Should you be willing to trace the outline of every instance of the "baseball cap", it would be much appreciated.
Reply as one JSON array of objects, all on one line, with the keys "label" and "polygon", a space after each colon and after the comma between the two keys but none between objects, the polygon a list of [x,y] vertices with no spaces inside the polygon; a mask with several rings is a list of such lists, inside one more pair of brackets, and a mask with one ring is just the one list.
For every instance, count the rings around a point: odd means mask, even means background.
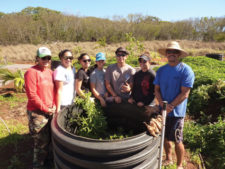
[{"label": "baseball cap", "polygon": [[129,53],[125,48],[121,47],[120,47],[116,50],[115,54],[119,53],[117,52],[122,52],[126,54],[127,55],[129,55]]},{"label": "baseball cap", "polygon": [[145,55],[142,55],[138,58],[141,59],[142,59],[146,61],[149,61],[151,59],[149,57]]},{"label": "baseball cap", "polygon": [[40,47],[37,51],[37,56],[41,58],[45,57],[46,56],[51,56],[51,51],[46,47]]},{"label": "baseball cap", "polygon": [[100,52],[96,54],[96,61],[105,60],[106,60],[105,54],[101,52]]}]

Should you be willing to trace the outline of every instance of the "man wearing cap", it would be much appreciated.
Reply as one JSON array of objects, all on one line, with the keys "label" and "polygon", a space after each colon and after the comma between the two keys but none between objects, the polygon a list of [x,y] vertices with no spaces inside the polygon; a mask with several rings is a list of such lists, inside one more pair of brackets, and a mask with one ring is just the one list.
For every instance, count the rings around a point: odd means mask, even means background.
[{"label": "man wearing cap", "polygon": [[105,107],[106,105],[105,99],[107,98],[107,92],[105,86],[105,79],[104,81],[105,75],[105,71],[104,66],[106,58],[104,53],[100,52],[96,54],[96,64],[97,66],[91,74],[90,77],[90,84],[91,90],[93,94],[100,102],[101,106]]},{"label": "man wearing cap", "polygon": [[129,98],[128,102],[132,104],[135,102],[136,102],[137,106],[141,107],[142,106],[150,105],[154,100],[155,97],[154,92],[154,86],[153,82],[155,78],[155,73],[150,67],[150,54],[147,52],[140,56],[138,60],[140,65],[141,70],[135,73],[133,80],[134,79],[131,97]]},{"label": "man wearing cap", "polygon": [[132,83],[132,76],[134,75],[135,71],[135,69],[130,66],[131,65],[126,64],[126,60],[129,53],[127,52],[125,48],[121,47],[120,47],[115,51],[117,62],[116,64],[109,65],[106,71],[105,79],[106,87],[108,91],[114,99],[116,103],[120,103],[123,101],[127,101],[129,98],[131,93]]},{"label": "man wearing cap", "polygon": [[28,99],[27,107],[27,111],[29,123],[29,130],[32,137],[34,141],[33,168],[40,168],[44,166],[44,164],[48,163],[47,158],[48,157],[50,161],[52,157],[51,151],[49,151],[51,143],[50,128],[50,123],[52,115],[55,111],[54,90],[53,76],[53,72],[48,68],[51,58],[51,52],[48,48],[44,47],[40,47],[37,51],[36,61],[37,63],[36,65],[28,69],[24,76],[25,80],[25,86],[26,92]]},{"label": "man wearing cap", "polygon": [[172,164],[172,142],[176,143],[175,144],[175,150],[177,158],[177,169],[183,169],[182,164],[185,150],[182,142],[183,140],[183,130],[184,120],[186,112],[187,103],[187,99],[194,82],[194,74],[192,70],[189,66],[182,62],[180,62],[180,58],[188,55],[182,48],[181,50],[179,43],[175,41],[171,41],[173,42],[168,43],[167,47],[158,49],[158,52],[162,55],[167,57],[168,63],[158,69],[154,83],[155,85],[155,94],[160,106],[163,107],[163,101],[169,102],[166,108],[167,112],[164,148],[165,148],[166,156],[165,164]]}]

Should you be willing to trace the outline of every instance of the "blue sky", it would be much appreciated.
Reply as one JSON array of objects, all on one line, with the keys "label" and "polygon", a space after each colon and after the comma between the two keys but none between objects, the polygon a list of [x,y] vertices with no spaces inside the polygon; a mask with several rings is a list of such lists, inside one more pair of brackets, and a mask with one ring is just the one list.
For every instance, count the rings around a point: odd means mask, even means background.
[{"label": "blue sky", "polygon": [[115,15],[125,17],[129,14],[138,14],[154,16],[166,21],[176,21],[186,19],[206,16],[209,17],[211,16],[216,17],[225,17],[225,0],[0,0],[0,12],[9,13],[14,12],[18,12],[25,8],[29,6],[37,7],[39,6],[51,9],[60,11],[65,13],[70,14],[81,16],[92,16],[106,18],[111,18]]}]

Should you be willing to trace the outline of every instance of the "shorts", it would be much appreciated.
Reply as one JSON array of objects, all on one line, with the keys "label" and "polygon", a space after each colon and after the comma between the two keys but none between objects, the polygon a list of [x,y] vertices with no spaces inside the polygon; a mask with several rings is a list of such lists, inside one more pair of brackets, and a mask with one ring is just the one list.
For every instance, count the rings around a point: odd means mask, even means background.
[{"label": "shorts", "polygon": [[172,141],[178,143],[182,142],[183,140],[183,131],[184,121],[184,117],[171,117],[167,116],[166,120],[165,131],[165,137],[168,141]]}]

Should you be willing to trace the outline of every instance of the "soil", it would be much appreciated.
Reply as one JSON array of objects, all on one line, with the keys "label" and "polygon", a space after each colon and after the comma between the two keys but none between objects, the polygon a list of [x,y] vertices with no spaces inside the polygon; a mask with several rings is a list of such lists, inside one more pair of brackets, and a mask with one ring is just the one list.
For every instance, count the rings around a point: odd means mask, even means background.
[{"label": "soil", "polygon": [[[0,168],[3,169],[13,168],[20,169],[28,169],[32,168],[33,148],[33,143],[32,139],[29,134],[30,133],[24,133],[23,135],[15,134],[9,136],[7,137],[12,137],[12,138],[19,135],[22,139],[18,142],[14,144],[10,144],[4,147],[0,147]],[[10,103],[2,104],[1,103],[0,110],[0,116],[6,123],[7,121],[8,120],[15,119],[17,123],[22,123],[20,124],[28,125],[28,121],[26,113],[26,102],[22,103],[21,103],[14,107],[10,107]],[[26,98],[26,94],[24,93],[16,93],[14,89],[13,83],[9,83],[8,85],[0,87],[0,95],[16,95],[16,97],[22,98]],[[185,162],[186,164],[184,168],[187,169],[198,169],[199,167],[191,161],[190,156],[186,151],[185,156]],[[176,159],[175,154],[173,154],[173,159]],[[4,138],[0,140],[0,141],[4,141]]]}]

